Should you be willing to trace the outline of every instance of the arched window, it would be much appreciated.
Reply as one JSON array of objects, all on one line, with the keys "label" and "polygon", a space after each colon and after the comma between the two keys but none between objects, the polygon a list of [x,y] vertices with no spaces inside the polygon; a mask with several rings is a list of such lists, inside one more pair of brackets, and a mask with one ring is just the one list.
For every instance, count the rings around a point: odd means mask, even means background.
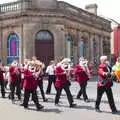
[{"label": "arched window", "polygon": [[73,38],[71,34],[69,33],[68,32],[67,39],[67,47],[66,45],[67,49],[67,57],[73,59]]},{"label": "arched window", "polygon": [[38,32],[35,39],[38,40],[53,40],[53,37],[51,33],[47,31],[42,31]]},{"label": "arched window", "polygon": [[19,59],[19,38],[17,34],[13,33],[11,34],[10,34],[8,38],[7,45],[8,54],[7,63],[9,64],[15,60],[15,59]]}]

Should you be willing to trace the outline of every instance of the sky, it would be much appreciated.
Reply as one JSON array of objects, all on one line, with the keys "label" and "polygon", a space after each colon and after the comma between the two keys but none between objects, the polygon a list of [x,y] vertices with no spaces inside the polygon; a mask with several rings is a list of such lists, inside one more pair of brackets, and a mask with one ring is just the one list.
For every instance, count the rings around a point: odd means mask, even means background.
[{"label": "sky", "polygon": [[[99,16],[103,16],[107,18],[111,18],[118,22],[119,24],[120,22],[120,13],[119,15],[120,7],[120,0],[58,0],[60,1],[64,1],[76,6],[84,9],[85,7],[85,5],[90,4],[96,3],[98,6],[98,14]],[[0,0],[0,4],[8,2],[17,1],[15,0]]]}]

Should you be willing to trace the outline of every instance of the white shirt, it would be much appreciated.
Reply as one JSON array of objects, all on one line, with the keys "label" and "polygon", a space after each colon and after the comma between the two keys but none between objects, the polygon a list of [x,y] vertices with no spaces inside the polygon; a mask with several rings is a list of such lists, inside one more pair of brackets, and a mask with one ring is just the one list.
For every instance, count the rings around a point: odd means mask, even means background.
[{"label": "white shirt", "polygon": [[54,75],[55,66],[53,65],[49,65],[46,70],[46,73],[49,75]]}]

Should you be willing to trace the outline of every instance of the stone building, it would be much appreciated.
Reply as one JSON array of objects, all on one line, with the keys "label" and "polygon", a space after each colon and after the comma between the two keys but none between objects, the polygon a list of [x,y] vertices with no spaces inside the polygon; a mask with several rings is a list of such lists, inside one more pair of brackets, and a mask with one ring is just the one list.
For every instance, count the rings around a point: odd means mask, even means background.
[{"label": "stone building", "polygon": [[69,4],[65,2],[54,0],[19,0],[19,1],[3,4],[0,5],[0,57],[5,64],[11,63],[14,59],[18,59],[22,62],[26,58],[31,58],[32,56],[36,56],[47,64],[52,59],[58,60],[59,56],[69,57],[75,62],[77,62],[79,57],[83,56],[91,61],[97,60],[100,55],[106,54],[106,55],[110,54],[110,41],[111,25],[110,21],[98,16],[96,11],[97,7],[96,5],[86,6],[86,11]]}]

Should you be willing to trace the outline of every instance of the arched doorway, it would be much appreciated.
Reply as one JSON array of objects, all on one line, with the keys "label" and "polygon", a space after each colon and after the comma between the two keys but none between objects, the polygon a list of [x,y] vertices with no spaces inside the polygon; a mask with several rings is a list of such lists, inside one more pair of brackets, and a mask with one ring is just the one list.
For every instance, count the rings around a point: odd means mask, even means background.
[{"label": "arched doorway", "polygon": [[48,31],[39,31],[36,36],[35,39],[35,51],[37,59],[38,59],[45,63],[45,65],[48,65],[50,61],[50,60],[54,60],[54,44],[53,35]]},{"label": "arched doorway", "polygon": [[9,35],[7,42],[7,56],[8,54],[7,59],[7,64],[11,64],[14,60],[19,60],[19,38],[17,34],[13,33]]}]

